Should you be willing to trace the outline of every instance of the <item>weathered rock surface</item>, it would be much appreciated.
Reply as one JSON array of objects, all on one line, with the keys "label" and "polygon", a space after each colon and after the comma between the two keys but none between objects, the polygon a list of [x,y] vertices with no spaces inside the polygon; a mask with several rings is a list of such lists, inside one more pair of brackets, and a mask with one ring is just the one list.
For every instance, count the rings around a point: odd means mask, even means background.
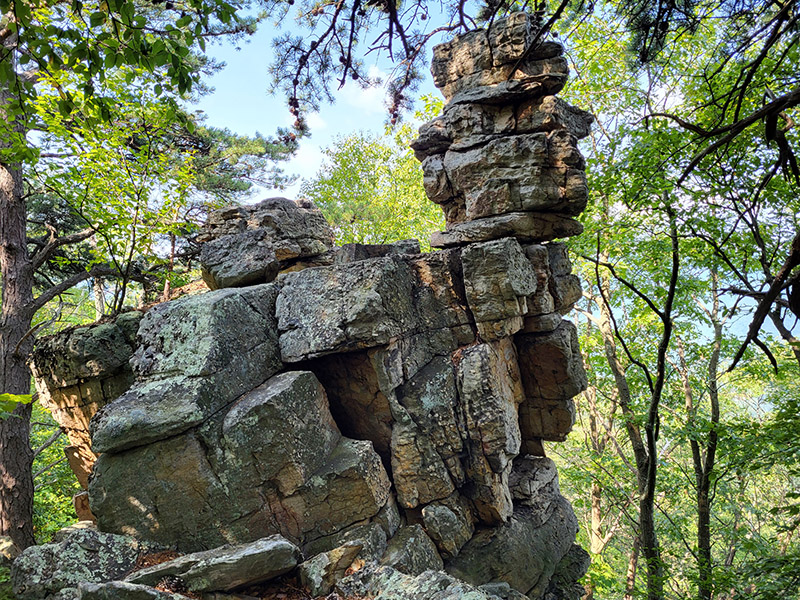
[{"label": "weathered rock surface", "polygon": [[299,565],[298,572],[301,584],[306,587],[312,596],[327,596],[338,582],[345,577],[345,573],[364,547],[360,542],[350,542],[344,545],[325,552],[320,553]]},{"label": "weathered rock surface", "polygon": [[64,588],[76,589],[81,582],[105,582],[122,579],[134,568],[139,557],[161,547],[130,537],[101,532],[91,527],[72,527],[59,532],[52,543],[27,548],[12,565],[11,578],[14,594],[20,600],[49,600]]},{"label": "weathered rock surface", "polygon": [[37,341],[35,349],[29,362],[42,405],[49,410],[69,438],[71,445],[67,451],[70,466],[84,489],[96,455],[91,451],[90,421],[96,412],[127,390],[134,380],[129,361],[136,347],[136,332],[143,315],[138,310],[119,315],[115,320],[90,326],[82,327]]},{"label": "weathered rock surface", "polygon": [[528,313],[527,297],[533,295],[537,288],[537,279],[535,271],[517,241],[512,238],[505,238],[500,240],[473,244],[465,248],[462,254],[462,260],[467,301],[475,319],[478,332],[484,340],[505,338],[520,330],[523,325],[523,316]]},{"label": "weathered rock surface", "polygon": [[573,544],[556,568],[544,596],[544,600],[579,600],[585,595],[585,588],[577,581],[588,572],[591,562],[590,555],[579,545]]},{"label": "weathered rock surface", "polygon": [[473,91],[498,84],[506,83],[510,80],[524,89],[545,87],[548,93],[557,93],[566,81],[568,67],[562,56],[563,50],[560,44],[550,42],[542,44],[531,51],[530,46],[536,34],[536,27],[524,13],[515,13],[504,19],[500,19],[487,30],[479,30],[462,35],[449,42],[435,46],[433,54],[432,72],[435,84],[442,92],[447,100],[451,100],[459,92],[466,89]]},{"label": "weathered rock surface", "polygon": [[166,577],[178,577],[192,592],[219,591],[228,591],[245,586],[264,582],[291,571],[298,563],[301,555],[299,548],[281,536],[275,535],[249,543],[232,546],[224,546],[207,551],[185,555],[165,563],[137,571],[127,578],[127,582],[153,586]]},{"label": "weathered rock surface", "polygon": [[[185,433],[121,453],[105,454],[99,458],[90,487],[92,507],[101,528],[111,531],[129,531],[146,538],[176,544],[183,550],[192,551],[228,543],[251,541],[277,532],[299,543],[332,534],[352,524],[377,515],[388,501],[390,481],[370,442],[342,438],[331,417],[323,389],[311,372],[287,372],[275,376],[263,385],[242,396],[227,412],[220,412],[204,424]],[[138,479],[129,478],[129,465],[137,464],[142,474]]]},{"label": "weathered rock surface", "polygon": [[94,418],[91,425],[94,452],[117,452],[170,437],[200,423],[246,391],[261,383],[281,368],[275,328],[274,305],[278,290],[269,284],[240,291],[224,290],[197,296],[189,296],[155,307],[142,319],[138,334],[141,341],[131,361],[137,382],[114,402],[113,408],[104,407]]},{"label": "weathered rock surface", "polygon": [[388,547],[381,561],[382,565],[388,566],[408,575],[418,575],[429,570],[437,571],[443,569],[443,563],[434,544],[419,524],[401,527],[389,542]]},{"label": "weathered rock surface", "polygon": [[276,306],[282,359],[289,363],[332,353],[373,347],[387,343],[392,339],[413,330],[416,325],[412,308],[412,274],[407,263],[390,256],[340,265],[325,269],[311,269],[286,274]]},{"label": "weathered rock surface", "polygon": [[518,212],[482,218],[471,221],[457,223],[444,232],[434,233],[431,237],[431,246],[435,248],[444,248],[509,237],[515,237],[522,242],[538,242],[578,235],[583,231],[583,226],[577,221],[566,216],[548,213]]},{"label": "weathered rock surface", "polygon": [[161,591],[152,587],[120,581],[114,581],[105,583],[94,583],[82,582],[77,589],[77,600],[188,600],[188,597],[181,594]]},{"label": "weathered rock surface", "polygon": [[549,582],[562,557],[569,551],[578,529],[577,521],[568,501],[560,496],[555,501],[551,515],[544,522],[536,509],[524,506],[517,507],[508,522],[498,527],[478,530],[471,540],[462,548],[459,555],[447,561],[445,568],[450,574],[476,586],[492,582],[504,582],[533,599],[542,598]]},{"label": "weathered rock surface", "polygon": [[416,576],[408,575],[388,566],[370,567],[359,570],[339,583],[336,588],[340,595],[366,596],[375,600],[492,600],[496,598],[449,575],[440,571],[428,571]]},{"label": "weathered rock surface", "polygon": [[225,208],[211,213],[199,240],[204,242],[201,253],[203,278],[211,289],[259,284],[272,281],[280,270],[288,268],[295,263],[325,254],[332,248],[332,236],[330,228],[319,210],[307,201],[294,201],[283,198],[271,198],[254,205]]},{"label": "weathered rock surface", "polygon": [[522,241],[547,241],[580,233],[582,227],[571,218],[584,210],[588,197],[583,158],[577,147],[577,140],[588,135],[592,116],[553,97],[567,81],[567,66],[561,45],[552,41],[534,44],[540,24],[523,13],[515,13],[492,24],[487,30],[474,31],[434,48],[433,69],[434,81],[449,101],[441,116],[420,128],[420,137],[411,144],[422,164],[424,187],[429,198],[444,209],[447,231],[432,235],[432,247],[449,247],[512,236]]}]

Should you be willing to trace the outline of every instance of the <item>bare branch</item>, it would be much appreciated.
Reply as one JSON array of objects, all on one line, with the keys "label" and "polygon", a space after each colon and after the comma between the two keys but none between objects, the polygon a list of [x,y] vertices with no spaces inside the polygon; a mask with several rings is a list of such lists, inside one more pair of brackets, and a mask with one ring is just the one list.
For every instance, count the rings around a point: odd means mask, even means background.
[{"label": "bare branch", "polygon": [[51,435],[44,443],[33,451],[33,455],[34,459],[45,450],[58,440],[58,439],[64,432],[60,429],[59,429]]}]

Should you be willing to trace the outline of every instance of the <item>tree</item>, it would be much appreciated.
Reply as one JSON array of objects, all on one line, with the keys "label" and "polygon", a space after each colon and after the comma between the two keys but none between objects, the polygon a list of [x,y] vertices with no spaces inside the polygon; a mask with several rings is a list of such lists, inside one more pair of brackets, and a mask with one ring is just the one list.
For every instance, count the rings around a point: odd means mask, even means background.
[{"label": "tree", "polygon": [[[406,124],[393,135],[388,133],[382,138],[359,133],[338,139],[324,151],[327,160],[314,179],[304,182],[300,192],[319,206],[333,227],[337,243],[385,243],[408,238],[420,239],[423,248],[428,248],[428,240],[431,233],[444,227],[440,208],[429,201],[422,186],[422,169],[408,145],[413,137],[413,128]],[[441,107],[430,108],[428,115]]]}]

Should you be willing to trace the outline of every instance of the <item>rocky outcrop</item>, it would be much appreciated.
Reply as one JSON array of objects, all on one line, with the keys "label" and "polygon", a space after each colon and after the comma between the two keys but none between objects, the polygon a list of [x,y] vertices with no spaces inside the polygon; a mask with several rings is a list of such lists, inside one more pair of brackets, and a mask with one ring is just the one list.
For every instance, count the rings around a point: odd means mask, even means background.
[{"label": "rocky outcrop", "polygon": [[[577,216],[586,200],[583,164],[575,142],[588,131],[588,116],[553,97],[567,77],[560,45],[549,42],[530,48],[536,34],[527,15],[517,14],[434,49],[434,78],[449,100],[442,117],[423,127],[414,148],[423,161],[428,195],[444,208],[448,226],[433,242],[446,249],[424,255],[409,241],[380,246],[354,245],[331,251],[329,229],[311,203],[276,199],[213,213],[204,232],[203,273],[214,291],[161,304],[141,317],[136,336],[127,338],[128,386],[92,417],[92,451],[100,454],[88,483],[90,503],[102,531],[129,534],[191,554],[133,575],[127,583],[85,591],[101,599],[113,593],[149,594],[157,578],[176,577],[190,590],[221,594],[291,568],[317,594],[336,589],[383,598],[570,598],[586,564],[573,546],[578,525],[569,503],[561,496],[554,464],[544,456],[544,441],[563,441],[574,420],[572,398],[587,385],[574,326],[562,318],[581,295],[561,237],[580,232]],[[267,568],[254,548],[275,542],[285,548],[288,559],[279,570]],[[247,562],[250,579],[225,578],[232,554]],[[81,374],[81,385],[90,386],[123,364]],[[49,389],[47,359],[37,366],[40,389]]]},{"label": "rocky outcrop", "polygon": [[581,233],[581,225],[572,218],[584,210],[588,196],[583,159],[577,148],[577,140],[588,135],[591,115],[568,105],[554,96],[563,86],[567,77],[567,67],[560,44],[551,41],[529,46],[538,33],[525,14],[519,13],[494,23],[488,31],[476,31],[434,48],[433,68],[434,80],[449,101],[441,116],[421,128],[419,138],[411,144],[423,166],[425,188],[429,198],[444,208],[447,230],[432,237],[432,247],[447,247],[512,236],[524,241],[540,242]]}]

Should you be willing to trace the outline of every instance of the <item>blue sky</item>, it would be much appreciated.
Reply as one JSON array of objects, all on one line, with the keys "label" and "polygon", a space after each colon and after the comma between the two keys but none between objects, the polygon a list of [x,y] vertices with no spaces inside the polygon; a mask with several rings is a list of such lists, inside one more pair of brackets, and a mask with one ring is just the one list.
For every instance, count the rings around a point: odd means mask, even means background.
[{"label": "blue sky", "polygon": [[[290,125],[294,120],[288,110],[285,97],[268,95],[269,77],[267,70],[272,57],[272,40],[279,30],[266,21],[249,40],[240,44],[238,51],[232,43],[209,46],[208,54],[226,63],[226,67],[207,81],[215,91],[201,99],[196,108],[205,112],[208,125],[227,128],[239,134],[251,135],[257,132],[267,135],[274,133],[277,127]],[[381,134],[384,130],[387,112],[384,105],[385,89],[381,87],[364,90],[352,81],[337,93],[335,104],[322,107],[321,112],[307,115],[312,136],[301,141],[300,148],[295,157],[285,165],[285,172],[310,179],[322,165],[322,149],[331,145],[335,136],[363,130]],[[297,197],[299,181],[287,190],[259,190],[253,200],[275,195],[284,195],[291,198]],[[364,63],[370,67],[370,75],[385,78],[391,64],[371,62],[367,59]],[[437,93],[427,72],[427,78],[421,89],[423,93]]]}]

